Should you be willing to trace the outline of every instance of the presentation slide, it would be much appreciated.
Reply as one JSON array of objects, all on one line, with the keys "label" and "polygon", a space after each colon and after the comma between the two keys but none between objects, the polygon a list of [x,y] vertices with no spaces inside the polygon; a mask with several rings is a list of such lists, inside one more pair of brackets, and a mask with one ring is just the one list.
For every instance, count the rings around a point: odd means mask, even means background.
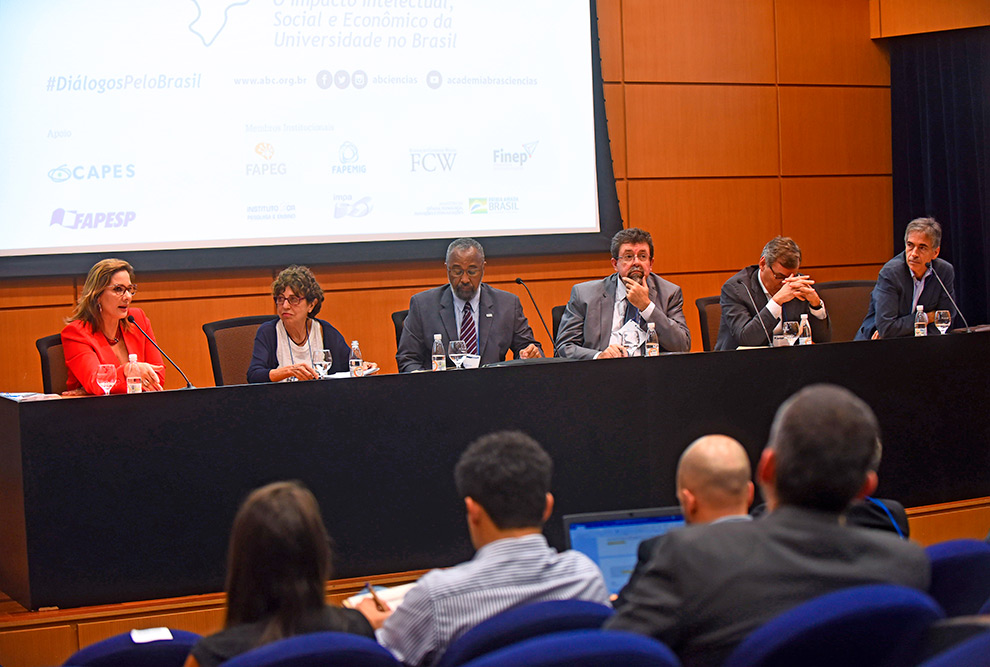
[{"label": "presentation slide", "polygon": [[7,155],[0,168],[0,197],[6,214],[0,256],[336,243],[365,241],[589,233],[599,232],[590,0],[0,0],[0,142]]}]

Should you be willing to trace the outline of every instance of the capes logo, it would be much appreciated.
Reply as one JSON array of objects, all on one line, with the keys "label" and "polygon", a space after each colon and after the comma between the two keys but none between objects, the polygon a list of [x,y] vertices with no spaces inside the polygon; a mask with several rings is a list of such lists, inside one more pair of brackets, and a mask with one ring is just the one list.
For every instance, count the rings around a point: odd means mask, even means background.
[{"label": "capes logo", "polygon": [[99,227],[112,228],[126,226],[135,219],[136,213],[132,211],[86,212],[81,212],[74,210],[67,211],[60,208],[53,211],[49,227],[57,225],[70,229],[94,229]]},{"label": "capes logo", "polygon": [[48,177],[54,182],[58,183],[65,182],[71,179],[80,180],[100,180],[130,178],[135,177],[135,168],[134,164],[123,165],[119,164],[87,165],[80,165],[70,168],[66,163],[48,171]]}]

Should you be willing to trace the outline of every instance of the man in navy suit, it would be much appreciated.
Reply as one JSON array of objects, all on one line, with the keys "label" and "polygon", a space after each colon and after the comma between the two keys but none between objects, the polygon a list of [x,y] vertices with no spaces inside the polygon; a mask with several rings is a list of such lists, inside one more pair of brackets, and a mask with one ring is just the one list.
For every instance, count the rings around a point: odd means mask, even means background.
[{"label": "man in navy suit", "polygon": [[511,350],[516,358],[534,358],[543,356],[541,344],[536,341],[517,295],[482,284],[485,265],[484,251],[480,243],[470,237],[453,240],[447,249],[446,266],[449,284],[416,294],[411,298],[409,312],[404,323],[396,355],[399,372],[406,372],[430,369],[434,334],[440,334],[446,351],[450,340],[464,340],[470,353],[478,354],[482,365],[505,360],[507,352]]},{"label": "man in navy suit", "polygon": [[[951,264],[938,258],[942,233],[941,225],[933,218],[917,218],[908,224],[905,231],[905,250],[889,261],[882,268],[872,294],[869,310],[855,340],[911,336],[914,332],[914,320],[917,306],[922,306],[927,318],[929,335],[938,333],[933,323],[935,312],[941,310],[955,311],[949,298],[954,288],[954,270]],[[938,283],[939,277],[946,287]]]}]

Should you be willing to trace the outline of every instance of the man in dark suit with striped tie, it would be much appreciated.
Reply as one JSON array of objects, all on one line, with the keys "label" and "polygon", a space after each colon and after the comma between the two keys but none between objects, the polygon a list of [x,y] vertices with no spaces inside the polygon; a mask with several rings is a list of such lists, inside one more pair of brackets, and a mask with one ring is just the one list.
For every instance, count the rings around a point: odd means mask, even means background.
[{"label": "man in dark suit with striped tie", "polygon": [[405,321],[396,356],[399,372],[431,369],[431,352],[435,334],[441,334],[445,352],[450,340],[464,340],[469,354],[478,354],[482,365],[506,360],[507,351],[511,350],[516,358],[543,357],[542,346],[536,341],[517,295],[482,284],[485,265],[484,249],[475,239],[461,238],[453,241],[447,248],[446,265],[449,284],[416,294],[411,298],[409,312]]}]

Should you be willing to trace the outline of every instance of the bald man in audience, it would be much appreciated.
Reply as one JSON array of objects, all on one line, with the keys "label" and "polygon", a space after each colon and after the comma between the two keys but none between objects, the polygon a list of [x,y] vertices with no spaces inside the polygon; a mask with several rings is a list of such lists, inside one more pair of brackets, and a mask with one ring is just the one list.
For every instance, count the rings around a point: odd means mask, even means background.
[{"label": "bald man in audience", "polygon": [[[748,511],[754,496],[754,486],[751,480],[751,468],[748,456],[740,443],[733,438],[723,435],[706,435],[692,442],[680,456],[676,473],[677,496],[686,524],[699,524],[751,520]],[[641,542],[638,549],[638,562],[628,582],[612,605],[619,609],[626,601],[624,595],[642,574],[656,546],[665,536],[661,535]]]}]

